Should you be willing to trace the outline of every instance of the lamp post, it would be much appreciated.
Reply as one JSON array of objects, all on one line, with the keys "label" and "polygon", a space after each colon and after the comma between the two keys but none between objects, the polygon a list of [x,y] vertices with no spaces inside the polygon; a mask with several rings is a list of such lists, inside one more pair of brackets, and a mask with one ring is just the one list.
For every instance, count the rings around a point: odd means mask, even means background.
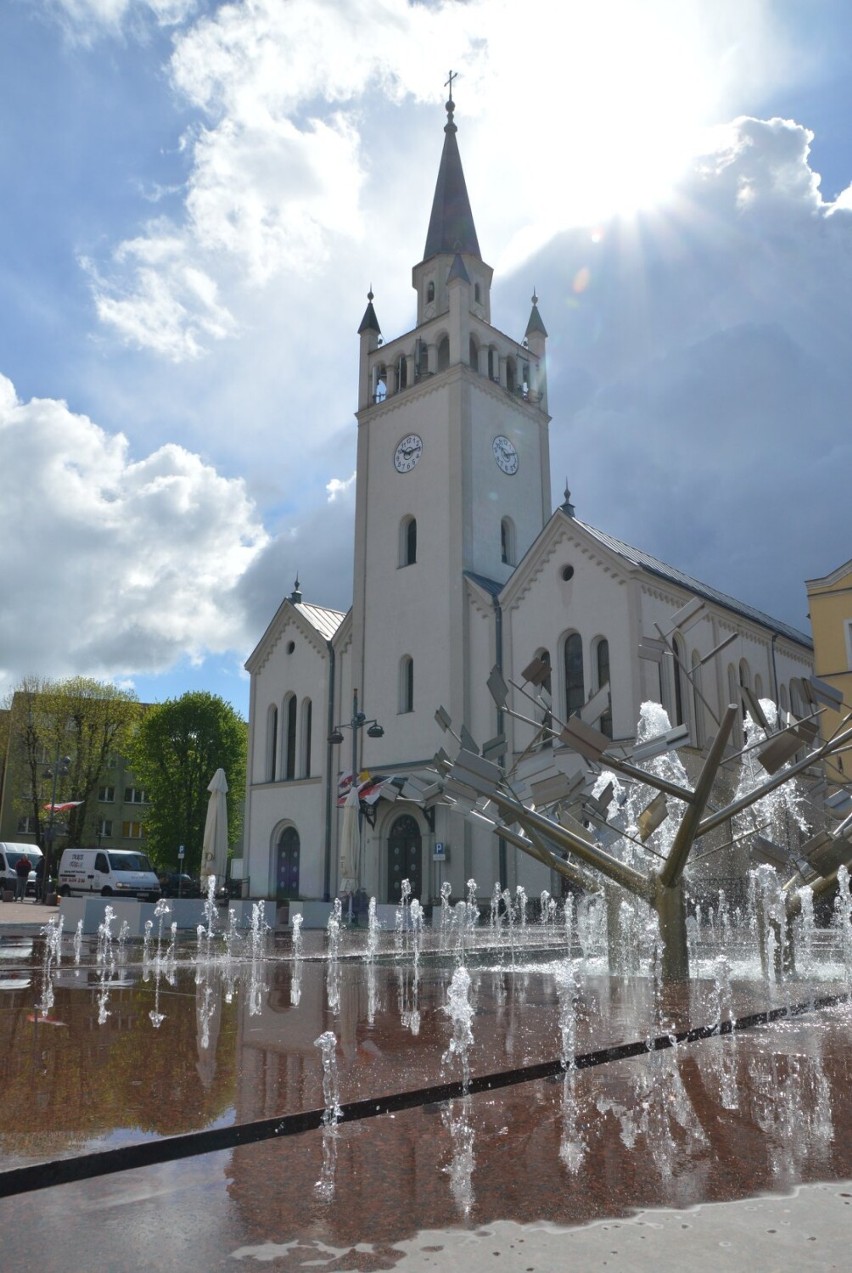
[{"label": "lamp post", "polygon": [[42,886],[41,901],[46,901],[50,885],[52,866],[52,852],[55,827],[55,813],[57,786],[58,778],[67,776],[70,771],[71,759],[68,755],[60,758],[58,751],[54,763],[45,770],[45,777],[52,779],[52,785],[49,820],[46,835],[46,849],[44,857],[44,869],[42,879]]},{"label": "lamp post", "polygon": [[[383,737],[384,729],[374,718],[368,719],[365,713],[359,709],[357,688],[353,692],[352,716],[350,720],[334,726],[328,737],[328,742],[333,745],[340,745],[345,741],[344,730],[348,728],[351,732],[351,752],[352,790],[356,789],[357,777],[359,770],[359,736],[365,727],[368,737],[376,739]],[[355,862],[356,891],[360,890],[360,835]],[[358,815],[358,825],[359,831],[361,814],[359,804]],[[351,921],[352,899],[350,893],[350,919]]]}]

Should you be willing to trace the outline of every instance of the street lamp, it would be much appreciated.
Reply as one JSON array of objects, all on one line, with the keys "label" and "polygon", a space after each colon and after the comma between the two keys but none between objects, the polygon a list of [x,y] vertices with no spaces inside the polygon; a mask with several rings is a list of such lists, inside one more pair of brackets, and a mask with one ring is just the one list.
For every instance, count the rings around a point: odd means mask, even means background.
[{"label": "street lamp", "polygon": [[[368,737],[375,739],[384,737],[384,728],[374,719],[368,719],[363,711],[359,710],[357,688],[353,693],[352,715],[350,721],[335,725],[327,738],[330,745],[340,745],[345,741],[344,730],[348,728],[351,732],[351,751],[352,791],[357,793],[357,776],[359,772],[359,736],[365,727]],[[355,854],[355,870],[356,892],[360,890],[360,833]],[[357,826],[359,833],[361,815],[359,802],[357,821]],[[350,893],[350,913],[352,904]]]},{"label": "street lamp", "polygon": [[45,771],[45,777],[52,780],[52,787],[48,825],[46,833],[46,849],[44,857],[44,868],[41,884],[41,902],[47,901],[52,869],[52,852],[55,827],[56,798],[58,778],[67,776],[70,771],[71,760],[69,756],[60,757],[57,749],[57,756],[52,766],[48,766]]}]

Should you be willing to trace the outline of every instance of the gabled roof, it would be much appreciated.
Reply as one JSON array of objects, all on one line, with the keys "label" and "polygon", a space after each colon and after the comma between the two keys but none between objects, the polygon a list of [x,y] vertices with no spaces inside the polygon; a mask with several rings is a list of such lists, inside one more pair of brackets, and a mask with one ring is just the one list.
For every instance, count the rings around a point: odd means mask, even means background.
[{"label": "gabled roof", "polygon": [[448,121],[445,127],[445,138],[433,202],[423,259],[427,260],[434,255],[464,253],[481,259],[479,247],[456,138],[457,128],[453,121],[453,104],[450,100],[447,104]]},{"label": "gabled roof", "polygon": [[720,605],[748,619],[785,636],[792,641],[809,649],[814,648],[811,639],[804,633],[735,598],[696,579],[685,572],[664,562],[659,559],[577,519],[573,519],[580,527],[603,545],[631,564]]},{"label": "gabled roof", "polygon": [[316,630],[326,641],[331,640],[346,616],[346,612],[342,612],[308,603],[298,602],[293,606]]}]

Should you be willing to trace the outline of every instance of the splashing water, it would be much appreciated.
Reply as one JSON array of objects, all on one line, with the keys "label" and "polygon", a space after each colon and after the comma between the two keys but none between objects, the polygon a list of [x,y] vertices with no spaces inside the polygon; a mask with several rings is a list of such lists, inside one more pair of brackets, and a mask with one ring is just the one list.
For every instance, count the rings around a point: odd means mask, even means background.
[{"label": "splashing water", "polygon": [[469,1053],[473,1043],[472,1022],[474,1013],[470,1001],[471,979],[467,969],[463,966],[455,969],[448,991],[448,1002],[443,1009],[451,1019],[453,1031],[448,1047],[442,1058],[442,1064],[447,1065],[457,1058],[461,1065],[463,1089],[467,1091],[470,1082]]}]

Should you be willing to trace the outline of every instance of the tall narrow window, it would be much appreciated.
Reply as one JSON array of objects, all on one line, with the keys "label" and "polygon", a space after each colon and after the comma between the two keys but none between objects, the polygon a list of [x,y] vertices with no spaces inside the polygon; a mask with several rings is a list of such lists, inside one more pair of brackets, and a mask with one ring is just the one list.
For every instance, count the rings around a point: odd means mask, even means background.
[{"label": "tall narrow window", "polygon": [[301,770],[302,776],[306,778],[311,776],[311,747],[312,725],[312,700],[308,698],[303,701],[301,714],[302,728],[302,757]]},{"label": "tall narrow window", "polygon": [[498,356],[493,348],[489,348],[488,353],[488,377],[495,382],[498,378]]},{"label": "tall narrow window", "polygon": [[427,285],[426,294],[426,299],[427,303],[432,303],[435,298],[435,282],[430,280]]},{"label": "tall narrow window", "polygon": [[417,559],[417,526],[416,519],[412,516],[408,516],[400,523],[399,550],[399,566],[404,567],[415,563]]},{"label": "tall narrow window", "polygon": [[515,529],[512,521],[509,517],[504,517],[501,522],[501,560],[503,564],[516,565],[515,552]]},{"label": "tall narrow window", "polygon": [[700,655],[698,650],[693,650],[691,658],[692,668],[691,680],[693,691],[693,714],[695,725],[695,745],[702,748],[705,740],[704,725],[704,707],[701,696],[701,674]]},{"label": "tall narrow window", "polygon": [[478,371],[479,361],[479,352],[477,343],[475,338],[471,335],[469,343],[469,364],[473,370]]},{"label": "tall narrow window", "polygon": [[508,358],[506,362],[506,386],[509,392],[514,392],[516,383],[516,369],[514,359]]},{"label": "tall narrow window", "polygon": [[414,710],[413,699],[414,686],[413,669],[413,659],[407,655],[400,660],[399,677],[399,713],[410,713]]},{"label": "tall narrow window", "polygon": [[481,289],[480,285],[477,281],[474,285],[474,297],[475,303],[480,304],[481,302]]},{"label": "tall narrow window", "polygon": [[266,781],[276,781],[277,769],[278,727],[278,709],[274,705],[269,708],[268,717],[267,740],[267,760]]},{"label": "tall narrow window", "polygon": [[566,639],[564,649],[565,684],[566,694],[566,715],[570,716],[580,711],[585,701],[583,666],[582,639],[578,633],[571,633]]},{"label": "tall narrow window", "polygon": [[674,655],[673,659],[674,705],[674,724],[686,724],[685,705],[685,699],[683,683],[685,652],[682,642],[676,635],[673,640]]},{"label": "tall narrow window", "polygon": [[286,725],[285,771],[284,776],[288,781],[294,779],[296,772],[296,743],[297,703],[295,695],[289,695],[286,704]]},{"label": "tall narrow window", "polygon": [[448,336],[444,336],[438,345],[437,358],[437,368],[439,372],[448,368],[450,364],[450,345]]},{"label": "tall narrow window", "polygon": [[407,358],[403,353],[399,358],[397,364],[397,388],[400,390],[407,388]]},{"label": "tall narrow window", "polygon": [[[610,664],[608,640],[600,637],[596,646],[596,678],[597,682],[596,689],[600,690],[610,683]],[[610,705],[600,718],[599,723],[600,731],[608,738],[613,738],[613,726],[611,704],[610,698]]]}]

